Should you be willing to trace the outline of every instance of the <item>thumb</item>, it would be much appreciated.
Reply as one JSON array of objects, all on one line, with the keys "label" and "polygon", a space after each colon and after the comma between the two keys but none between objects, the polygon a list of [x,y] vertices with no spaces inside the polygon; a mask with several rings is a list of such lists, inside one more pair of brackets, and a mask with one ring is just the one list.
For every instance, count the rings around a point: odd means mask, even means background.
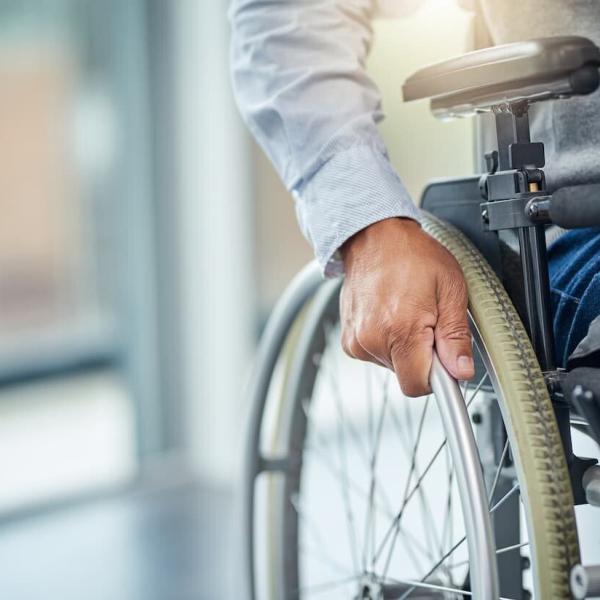
[{"label": "thumb", "polygon": [[460,279],[459,285],[448,285],[440,290],[438,304],[438,319],[435,330],[435,342],[437,354],[447,370],[455,379],[464,380],[471,379],[474,375],[474,365],[472,353],[472,340],[467,318],[467,310],[468,298],[464,280]]},{"label": "thumb", "polygon": [[409,397],[418,397],[430,393],[429,377],[432,361],[432,352],[434,341],[434,333],[431,327],[424,327],[419,331],[413,331],[410,337],[402,343],[393,344],[391,348],[391,362],[398,379],[403,394]]}]

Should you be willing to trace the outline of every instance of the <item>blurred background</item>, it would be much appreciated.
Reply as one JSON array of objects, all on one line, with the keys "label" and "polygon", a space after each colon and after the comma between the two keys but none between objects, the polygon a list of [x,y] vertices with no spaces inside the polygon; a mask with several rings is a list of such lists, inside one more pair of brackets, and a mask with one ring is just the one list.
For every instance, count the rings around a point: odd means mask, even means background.
[{"label": "blurred background", "polygon": [[[310,249],[297,230],[292,200],[240,121],[231,92],[228,59],[227,0],[102,0],[0,0],[0,599],[136,600],[240,597],[235,554],[240,543],[234,519],[246,412],[244,390],[258,337],[275,300],[296,271],[311,258]],[[388,117],[382,127],[393,160],[416,200],[428,179],[474,172],[473,122],[437,123],[424,104],[402,106],[399,89],[404,78],[421,65],[472,49],[475,35],[471,15],[442,0],[424,1],[405,18],[377,20],[369,69],[381,88]]]}]

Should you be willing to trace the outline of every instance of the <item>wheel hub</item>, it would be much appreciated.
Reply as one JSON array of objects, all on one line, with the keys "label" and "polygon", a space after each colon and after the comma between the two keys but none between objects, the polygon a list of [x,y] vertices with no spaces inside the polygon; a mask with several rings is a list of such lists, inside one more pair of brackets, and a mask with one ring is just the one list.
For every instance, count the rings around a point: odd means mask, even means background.
[{"label": "wheel hub", "polygon": [[384,600],[383,591],[381,585],[376,581],[372,575],[369,575],[362,578],[359,582],[359,587],[357,595],[355,596],[353,600]]}]

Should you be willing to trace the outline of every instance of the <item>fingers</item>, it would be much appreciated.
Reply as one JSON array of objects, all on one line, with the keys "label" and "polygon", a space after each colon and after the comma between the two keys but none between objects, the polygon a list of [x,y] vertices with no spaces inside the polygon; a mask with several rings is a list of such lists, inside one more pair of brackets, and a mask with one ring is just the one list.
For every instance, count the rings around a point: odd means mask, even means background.
[{"label": "fingers", "polygon": [[343,328],[341,341],[344,352],[352,358],[368,362],[372,362],[380,366],[384,365],[366,350],[360,343],[353,329],[349,327]]},{"label": "fingers", "polygon": [[363,331],[358,334],[350,328],[345,329],[342,334],[342,347],[346,354],[353,358],[374,363],[389,368],[395,372],[402,391],[407,397],[418,397],[430,393],[429,374],[431,367],[434,342],[434,334],[433,327],[425,325],[420,325],[416,319],[410,326],[410,333],[403,335],[396,335],[388,350],[378,349],[381,344],[373,339],[369,344],[369,336]]},{"label": "fingers", "polygon": [[407,397],[417,397],[430,393],[429,377],[432,361],[432,354],[434,342],[434,330],[430,327],[424,327],[419,330],[414,328],[411,334],[399,339],[393,343],[390,351],[392,364],[402,391]]},{"label": "fingers", "polygon": [[474,375],[474,366],[472,354],[472,340],[467,318],[467,306],[468,300],[466,286],[461,273],[457,273],[447,280],[440,286],[438,304],[438,320],[435,330],[435,344],[437,353],[441,361],[450,374],[456,379],[465,380],[471,379]]},{"label": "fingers", "polygon": [[351,311],[352,305],[351,301],[346,293],[346,288],[344,284],[340,299],[340,312],[342,324],[341,333],[341,345],[344,352],[352,358],[368,362],[374,362],[379,363],[375,361],[370,353],[359,343],[356,333]]},{"label": "fingers", "polygon": [[420,305],[414,302],[405,302],[401,309],[389,311],[387,318],[344,319],[342,345],[346,353],[352,357],[388,367],[396,373],[402,392],[408,397],[417,397],[430,393],[429,376],[434,345],[443,365],[454,378],[461,380],[471,379],[474,375],[474,365],[472,355],[471,335],[467,319],[467,291],[462,272],[458,269],[445,274],[433,297],[437,303]]}]

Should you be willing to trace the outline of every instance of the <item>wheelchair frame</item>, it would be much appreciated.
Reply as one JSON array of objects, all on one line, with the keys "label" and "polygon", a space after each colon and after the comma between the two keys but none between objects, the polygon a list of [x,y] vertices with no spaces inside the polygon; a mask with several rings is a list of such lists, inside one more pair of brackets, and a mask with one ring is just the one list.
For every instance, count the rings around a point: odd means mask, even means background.
[{"label": "wheelchair frame", "polygon": [[[495,114],[497,148],[485,155],[488,171],[485,175],[439,181],[431,184],[424,190],[421,207],[461,230],[475,245],[500,277],[526,328],[550,393],[570,474],[575,504],[587,503],[584,475],[598,461],[577,457],[573,452],[571,440],[571,422],[574,404],[588,418],[582,421],[600,444],[600,432],[592,424],[600,421],[600,407],[596,400],[584,406],[563,393],[564,370],[556,368],[551,317],[549,278],[546,254],[545,225],[552,223],[574,227],[587,225],[591,219],[600,225],[600,203],[590,201],[590,195],[600,192],[600,185],[588,190],[584,210],[574,217],[572,209],[564,210],[565,202],[548,194],[543,169],[545,161],[543,144],[530,140],[527,95],[496,103],[494,95],[498,90],[479,82],[473,88],[473,95],[453,92],[446,95],[431,93],[431,81],[424,77],[412,77],[412,96],[404,99],[434,97],[433,111],[452,116],[455,108],[469,105],[469,110],[483,106],[482,97],[487,103],[484,109]],[[256,371],[250,387],[252,411],[246,459],[244,492],[246,555],[252,563],[254,532],[254,482],[259,473],[284,471],[287,467],[285,458],[266,460],[259,453],[260,424],[272,371],[284,344],[289,327],[322,281],[318,268],[314,263],[299,274],[279,302],[262,338],[257,361],[262,367]],[[581,43],[581,38],[558,38],[551,43],[559,50],[572,47],[578,61],[588,61],[572,72],[578,77],[559,78],[547,94],[530,101],[590,93],[598,87],[598,48]],[[571,587],[576,598],[584,598],[586,594],[600,592],[600,565],[585,568],[578,564],[571,574]],[[509,522],[494,523],[497,532],[511,531],[518,520],[519,507],[517,502]],[[253,565],[248,563],[248,584],[254,589]],[[514,80],[510,92],[531,91],[531,87],[520,88]],[[548,79],[534,82],[542,90],[550,86]],[[444,69],[443,65],[428,68],[441,74]],[[447,65],[449,76],[463,77],[452,73],[453,65]],[[472,66],[474,70],[482,68],[475,58]],[[485,80],[489,73],[474,73]]]},{"label": "wheelchair frame", "polygon": [[[550,294],[544,225],[551,222],[548,207],[551,198],[545,187],[543,144],[530,141],[527,102],[505,107],[495,114],[498,149],[485,155],[489,170],[485,175],[435,182],[425,188],[421,204],[424,209],[457,227],[474,243],[501,279],[526,328],[546,380],[553,403],[571,476],[575,504],[587,503],[583,481],[584,472],[597,461],[578,457],[572,451],[570,427],[572,401],[563,394],[562,382],[567,372],[556,367],[551,316]],[[600,417],[600,407],[592,404],[591,408]]]}]

